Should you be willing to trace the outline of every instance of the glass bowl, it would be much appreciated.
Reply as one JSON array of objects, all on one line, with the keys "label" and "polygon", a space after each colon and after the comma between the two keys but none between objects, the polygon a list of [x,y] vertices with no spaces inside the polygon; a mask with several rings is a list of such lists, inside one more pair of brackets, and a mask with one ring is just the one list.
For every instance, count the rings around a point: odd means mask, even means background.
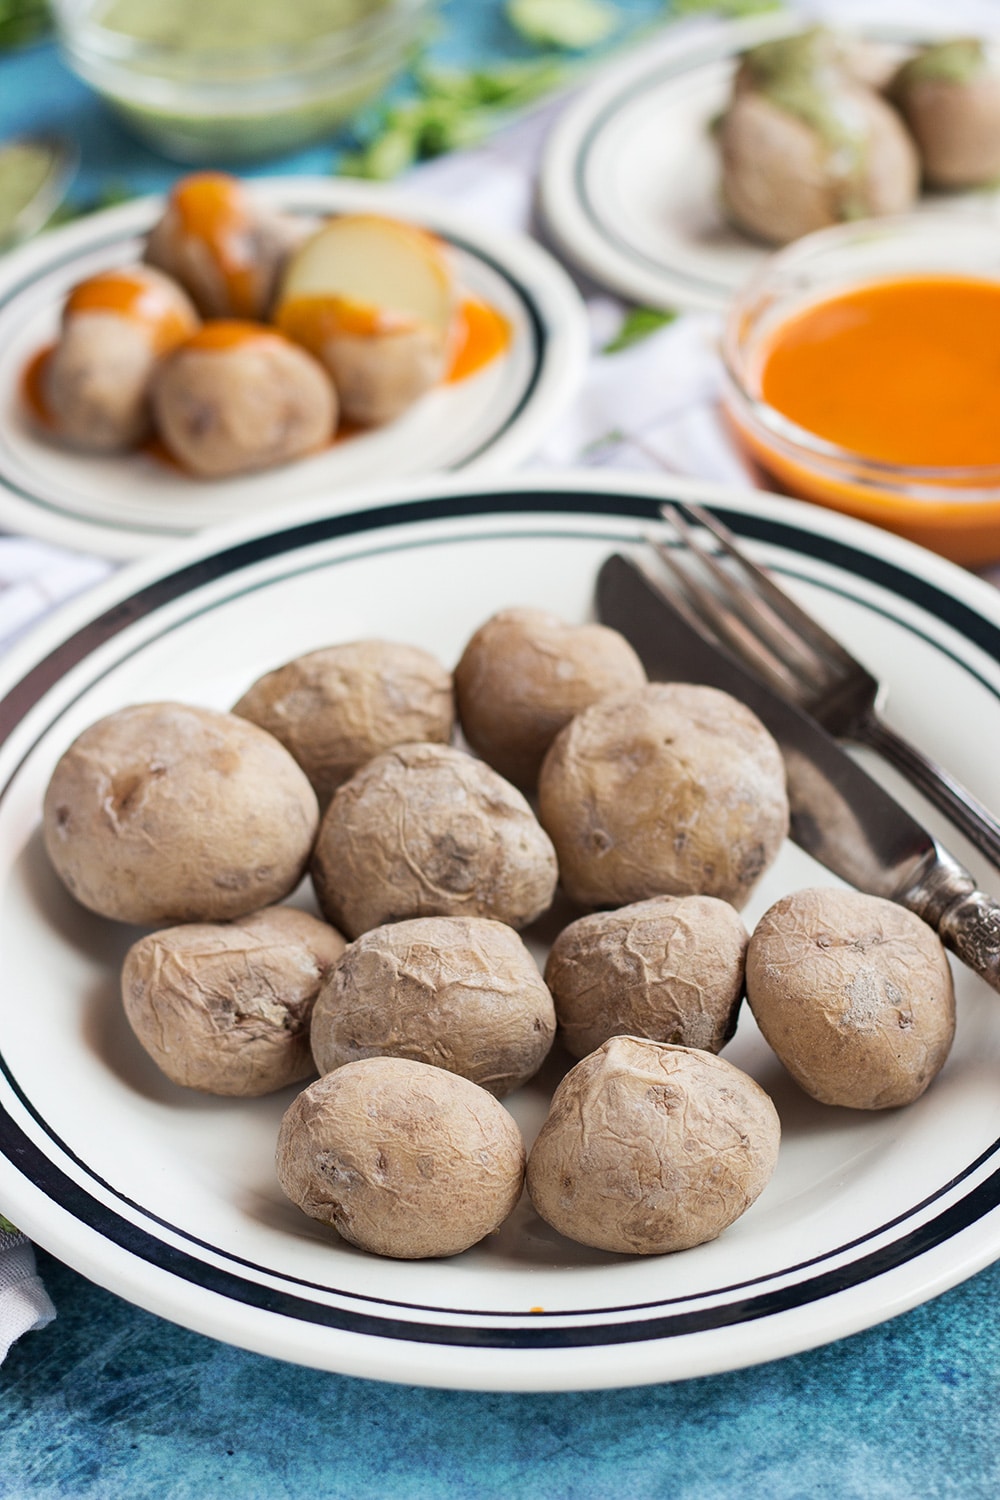
[{"label": "glass bowl", "polygon": [[[842,448],[797,424],[765,400],[761,389],[765,352],[781,326],[811,305],[865,286],[912,277],[944,275],[1000,283],[1000,219],[992,209],[966,206],[949,211],[935,210],[879,220],[865,220],[812,233],[772,255],[731,304],[724,333],[724,410],[739,441],[778,487],[795,496],[815,501],[889,529],[965,565],[980,566],[1000,559],[1000,465],[930,467],[885,461]],[[1000,378],[996,402],[1000,418]]]},{"label": "glass bowl", "polygon": [[60,47],[70,69],[105,98],[135,134],[164,154],[184,162],[257,159],[280,154],[325,138],[401,71],[431,6],[431,0],[314,0],[308,5],[270,0],[53,0]]}]

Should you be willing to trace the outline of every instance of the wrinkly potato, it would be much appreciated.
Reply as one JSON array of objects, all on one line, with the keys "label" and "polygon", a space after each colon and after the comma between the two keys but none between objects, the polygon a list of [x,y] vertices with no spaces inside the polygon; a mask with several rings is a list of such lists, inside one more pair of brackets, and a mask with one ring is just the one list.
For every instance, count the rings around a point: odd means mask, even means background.
[{"label": "wrinkly potato", "polygon": [[267,319],[280,277],[289,256],[311,228],[307,222],[275,212],[256,202],[239,178],[217,172],[191,173],[173,185],[162,215],[148,235],[143,258],[181,283],[205,318]]},{"label": "wrinkly potato", "polygon": [[63,309],[59,338],[40,366],[38,392],[40,405],[53,430],[70,445],[91,452],[121,452],[137,447],[151,432],[150,386],[159,359],[197,330],[200,319],[183,290],[153,268],[136,266],[96,275],[71,290]]},{"label": "wrinkly potato", "polygon": [[544,610],[511,607],[494,615],[477,630],[467,644],[455,669],[455,689],[461,727],[470,746],[503,776],[522,788],[534,788],[542,760],[554,737],[573,716],[605,696],[638,687],[646,683],[646,672],[630,644],[618,632],[599,624],[573,625]]},{"label": "wrinkly potato", "polygon": [[727,213],[741,229],[769,243],[784,244],[812,231],[852,219],[904,212],[917,200],[920,171],[916,148],[898,114],[881,96],[849,74],[838,39],[818,29],[764,43],[748,51],[738,71],[733,96],[716,131],[722,166],[722,198]]},{"label": "wrinkly potato", "polygon": [[315,1073],[310,1046],[310,1017],[319,988],[347,944],[339,932],[305,912],[288,907],[270,907],[227,925],[195,923],[160,930],[142,938],[127,953],[122,974],[122,996],[126,1017],[142,1047],[172,1081],[184,1086],[226,1096],[261,1096]]},{"label": "wrinkly potato", "polygon": [[812,888],[791,893],[771,906],[754,929],[747,952],[747,1000],[764,1037],[799,1085],[819,1102],[859,1109],[882,1109],[910,1103],[923,1093],[947,1059],[956,1026],[953,981],[945,951],[936,933],[915,914],[893,902],[851,890]]},{"label": "wrinkly potato", "polygon": [[489,917],[520,929],[550,906],[557,881],[556,852],[523,796],[485,764],[452,747],[438,744],[400,745],[372,759],[336,791],[322,821],[311,865],[312,878],[323,914],[352,939],[371,928],[406,918],[441,915]]},{"label": "wrinkly potato", "polygon": [[533,958],[515,931],[505,924],[476,917],[428,917],[397,922],[368,931],[350,945],[325,982],[316,1001],[311,1030],[313,1054],[319,1071],[324,1074],[364,1056],[391,1055],[429,1063],[468,1078],[500,1098],[534,1076],[549,1052],[555,1033],[555,1015],[551,996]]},{"label": "wrinkly potato", "polygon": [[954,38],[923,48],[901,67],[889,84],[889,96],[900,111],[917,144],[925,180],[930,186],[947,190],[992,185],[1000,174],[1000,73],[990,62],[982,41],[972,38]]},{"label": "wrinkly potato", "polygon": [[776,1164],[780,1134],[778,1115],[768,1095],[746,1074],[712,1053],[621,1035],[610,1040],[574,1066],[557,1087],[546,1120],[528,1157],[526,1184],[535,1210],[556,1230],[579,1243],[623,1254],[659,1254],[686,1249],[715,1238],[749,1208],[769,1181]]},{"label": "wrinkly potato", "polygon": [[546,962],[545,979],[554,999],[561,1042],[574,1057],[583,1058],[614,1035],[626,1034],[718,1053],[733,1035],[743,994],[747,930],[733,907],[715,897],[694,895],[677,898],[665,896],[582,917],[563,930],[555,940]]},{"label": "wrinkly potato", "polygon": [[337,788],[372,757],[398,744],[410,742],[449,742],[453,730],[454,706],[451,676],[432,654],[415,646],[379,640],[360,640],[326,647],[296,658],[259,678],[234,706],[233,712],[258,724],[282,742],[306,772],[324,809]]},{"label": "wrinkly potato", "polygon": [[334,1227],[343,1239],[366,1251],[402,1259],[451,1256],[466,1250],[500,1227],[517,1203],[523,1185],[525,1146],[514,1120],[492,1095],[467,1079],[421,1062],[394,1057],[374,1057],[349,1063],[310,1085],[290,1106],[281,1123],[276,1158],[278,1178],[285,1195],[311,1217]]},{"label": "wrinkly potato", "polygon": [[247,322],[209,323],[160,362],[151,385],[152,407],[159,437],[172,456],[191,473],[206,478],[219,478],[276,467],[320,450],[331,440],[337,421],[336,393],[322,368],[306,352],[276,332]]},{"label": "wrinkly potato", "polygon": [[583,906],[618,906],[660,895],[712,895],[740,908],[777,854],[788,830],[789,813],[783,760],[778,746],[753,712],[728,694],[707,686],[657,682],[629,694],[607,698],[581,713],[562,730],[546,754],[539,780],[540,820],[556,846],[562,883],[569,897]]},{"label": "wrinkly potato", "polygon": [[318,824],[318,805],[308,780],[284,747],[258,727],[232,715],[178,703],[156,702],[123,708],[85,729],[58,761],[45,793],[43,812],[44,843],[55,870],[78,902],[105,917],[143,925],[235,919],[283,899],[298,884],[307,863]]}]

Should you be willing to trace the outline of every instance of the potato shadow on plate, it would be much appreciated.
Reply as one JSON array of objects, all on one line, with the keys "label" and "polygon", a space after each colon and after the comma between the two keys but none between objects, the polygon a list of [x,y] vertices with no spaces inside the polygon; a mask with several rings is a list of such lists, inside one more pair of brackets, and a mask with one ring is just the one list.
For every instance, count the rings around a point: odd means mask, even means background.
[{"label": "potato shadow on plate", "polygon": [[33,915],[57,937],[90,960],[115,968],[119,966],[132,943],[146,930],[99,916],[76,901],[56,873],[46,851],[40,826],[31,835],[13,866],[14,877]]}]

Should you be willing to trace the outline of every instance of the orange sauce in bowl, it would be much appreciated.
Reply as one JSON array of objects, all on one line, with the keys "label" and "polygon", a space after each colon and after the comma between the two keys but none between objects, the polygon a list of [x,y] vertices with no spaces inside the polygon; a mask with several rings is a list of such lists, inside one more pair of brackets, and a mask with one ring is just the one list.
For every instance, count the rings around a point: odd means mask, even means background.
[{"label": "orange sauce in bowl", "polygon": [[[763,403],[801,430],[833,446],[837,461],[810,452],[806,436],[773,434],[737,402],[726,412],[738,438],[781,489],[889,529],[964,565],[975,566],[1000,559],[1000,472],[1000,413],[1000,281],[968,275],[929,272],[858,284],[840,294],[813,301],[762,335],[753,355],[752,387]],[[910,471],[937,470],[933,476]]]},{"label": "orange sauce in bowl", "polygon": [[799,426],[853,454],[908,467],[934,467],[1000,465],[1000,282],[956,275],[920,275],[869,284],[810,305],[780,325],[759,354],[759,390],[765,402]]}]

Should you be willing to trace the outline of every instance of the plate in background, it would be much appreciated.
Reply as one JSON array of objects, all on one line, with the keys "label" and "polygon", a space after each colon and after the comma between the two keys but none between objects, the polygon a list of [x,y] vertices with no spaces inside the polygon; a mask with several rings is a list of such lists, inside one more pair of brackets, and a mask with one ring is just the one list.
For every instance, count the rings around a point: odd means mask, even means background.
[{"label": "plate in background", "polygon": [[585,309],[569,277],[551,255],[526,237],[481,230],[448,208],[371,184],[329,179],[285,178],[252,182],[252,196],[281,210],[313,218],[349,211],[377,212],[421,223],[447,242],[460,288],[498,308],[510,321],[514,335],[506,353],[466,381],[437,387],[394,422],[281,468],[219,481],[198,480],[145,453],[105,456],[82,454],[58,445],[33,425],[21,393],[23,370],[33,354],[53,340],[68,288],[90,274],[139,259],[143,237],[162,211],[162,197],[150,197],[88,216],[79,222],[43,235],[0,261],[0,526],[113,558],[137,556],[205,527],[322,492],[334,509],[355,486],[438,472],[502,473],[530,456],[574,394],[584,372],[589,345]]},{"label": "plate in background", "polygon": [[[540,171],[539,206],[552,242],[565,257],[599,283],[631,301],[669,310],[695,308],[719,312],[762,264],[770,250],[734,229],[722,211],[719,190],[720,171],[710,126],[728,101],[732,76],[741,54],[756,44],[803,29],[802,17],[780,12],[739,21],[673,27],[602,72],[561,115],[546,142]],[[887,26],[866,30],[861,39],[898,58],[930,36]],[[939,211],[944,202],[962,212],[980,212],[995,200],[992,194],[925,195],[922,202]]]},{"label": "plate in background", "polygon": [[[811,1102],[778,1066],[746,1009],[724,1056],[756,1077],[776,1101],[784,1133],[776,1175],[750,1210],[714,1242],[669,1257],[622,1257],[575,1246],[537,1219],[525,1200],[496,1237],[454,1259],[406,1263],[351,1249],[282,1198],[272,1165],[279,1120],[295,1089],[251,1101],[204,1096],[169,1084],[138,1046],[119,1011],[118,966],[136,931],[89,915],[66,895],[48,866],[39,837],[40,800],[55,761],[81,728],[128,702],[170,697],[227,709],[261,672],[316,645],[373,634],[418,643],[452,665],[472,630],[500,606],[538,604],[574,620],[589,617],[598,567],[611,550],[638,546],[669,494],[709,499],[756,556],[776,568],[785,583],[888,682],[891,721],[952,769],[986,804],[1000,805],[1000,597],[982,581],[885,533],[796,501],[677,482],[582,474],[471,485],[459,477],[373,492],[356,512],[335,516],[319,501],[193,538],[158,561],[146,558],[47,621],[8,655],[0,682],[0,960],[8,1002],[0,1016],[0,1208],[46,1249],[121,1296],[190,1328],[266,1354],[342,1373],[422,1385],[528,1390],[623,1386],[708,1374],[793,1353],[869,1326],[937,1294],[1000,1256],[1000,1015],[995,994],[969,971],[956,969],[959,1017],[953,1054],[928,1092],[907,1109],[863,1114]],[[793,888],[837,881],[788,843],[743,914],[751,926],[774,899]],[[877,771],[998,897],[1000,879],[888,770]],[[530,1141],[564,1062],[554,1056],[541,1076],[506,1101]],[[531,935],[540,960],[556,920]]]}]

